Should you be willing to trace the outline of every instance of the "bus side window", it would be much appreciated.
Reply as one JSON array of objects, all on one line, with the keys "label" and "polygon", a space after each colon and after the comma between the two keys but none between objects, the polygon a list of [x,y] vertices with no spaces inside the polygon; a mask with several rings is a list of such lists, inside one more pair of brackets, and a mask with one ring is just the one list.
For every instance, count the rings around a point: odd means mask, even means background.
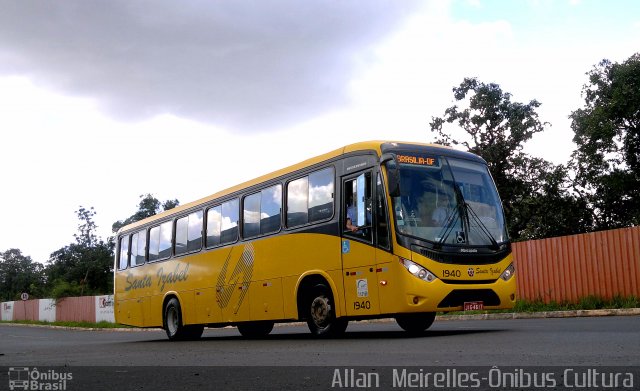
[{"label": "bus side window", "polygon": [[256,236],[260,234],[260,211],[261,197],[260,193],[255,193],[244,198],[243,203],[243,218],[242,235],[244,238],[248,238]]},{"label": "bus side window", "polygon": [[221,204],[222,223],[221,221],[221,244],[224,244],[236,242],[238,239],[239,202],[237,198]]},{"label": "bus side window", "polygon": [[172,248],[173,225],[173,221],[168,221],[160,225],[160,238],[158,251],[159,253],[159,259],[166,259],[170,257]]},{"label": "bus side window", "polygon": [[310,174],[308,182],[309,193],[308,200],[309,204],[308,209],[309,222],[313,222],[328,219],[333,216],[334,173],[333,167],[331,167]]},{"label": "bus side window", "polygon": [[308,223],[308,177],[305,176],[287,184],[287,227],[292,227],[302,225]]},{"label": "bus side window", "polygon": [[188,216],[186,216],[176,220],[175,235],[175,248],[174,250],[176,255],[180,255],[187,252],[188,230]]},{"label": "bus side window", "polygon": [[121,270],[126,269],[128,265],[129,249],[129,235],[125,235],[120,238],[120,243],[119,250],[120,248],[119,257],[119,269]]},{"label": "bus side window", "polygon": [[353,179],[348,180],[344,182],[344,209],[345,233],[371,242],[372,207],[371,202],[372,187],[371,184],[371,172],[366,172]]},{"label": "bus side window", "polygon": [[217,206],[212,208],[208,209],[207,214],[207,224],[206,243],[206,247],[211,247],[216,246],[220,244],[221,228],[222,219],[221,210],[221,206]]},{"label": "bus side window", "polygon": [[202,238],[202,212],[198,211],[181,218],[176,221],[175,246],[175,254],[178,255],[199,250],[201,248]]},{"label": "bus side window", "polygon": [[280,230],[281,222],[282,193],[282,189],[281,185],[275,185],[261,191],[260,214],[260,234],[266,234],[276,232]]},{"label": "bus side window", "polygon": [[137,233],[133,236],[137,236],[137,249],[136,254],[132,254],[132,262],[130,263],[137,265],[135,266],[144,264],[145,260],[146,252],[147,232],[146,230],[142,230]]},{"label": "bus side window", "polygon": [[203,211],[197,211],[189,215],[188,230],[188,235],[187,250],[190,252],[196,251],[202,249],[202,239],[203,217]]},{"label": "bus side window", "polygon": [[149,262],[155,261],[159,259],[159,253],[160,231],[160,226],[156,226],[151,228],[149,232]]}]

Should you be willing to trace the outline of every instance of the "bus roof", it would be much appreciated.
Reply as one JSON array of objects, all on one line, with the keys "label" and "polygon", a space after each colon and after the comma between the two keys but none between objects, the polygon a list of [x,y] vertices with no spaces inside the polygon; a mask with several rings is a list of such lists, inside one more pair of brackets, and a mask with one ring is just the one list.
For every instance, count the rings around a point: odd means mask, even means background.
[{"label": "bus roof", "polygon": [[208,196],[171,209],[158,214],[130,224],[121,228],[117,233],[117,236],[122,232],[131,230],[167,216],[180,213],[200,205],[208,203],[217,199],[272,179],[277,178],[292,172],[327,161],[345,154],[361,151],[375,151],[379,157],[383,153],[385,149],[408,149],[424,147],[441,149],[444,154],[449,156],[465,158],[484,162],[484,160],[476,155],[466,152],[456,150],[448,146],[438,144],[409,142],[387,141],[378,141],[367,141],[350,144],[332,151],[306,160],[261,176],[217,192]]}]

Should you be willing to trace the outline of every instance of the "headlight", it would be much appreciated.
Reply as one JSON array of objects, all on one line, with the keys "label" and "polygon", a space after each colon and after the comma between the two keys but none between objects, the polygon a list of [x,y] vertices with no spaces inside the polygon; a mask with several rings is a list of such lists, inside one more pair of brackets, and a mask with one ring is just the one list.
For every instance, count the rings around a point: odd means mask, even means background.
[{"label": "headlight", "polygon": [[413,275],[427,282],[431,282],[435,280],[436,276],[432,273],[423,267],[409,260],[400,257],[400,263]]},{"label": "headlight", "polygon": [[510,264],[504,271],[501,275],[500,278],[501,278],[505,281],[507,281],[512,278],[513,275],[515,271],[513,264]]}]

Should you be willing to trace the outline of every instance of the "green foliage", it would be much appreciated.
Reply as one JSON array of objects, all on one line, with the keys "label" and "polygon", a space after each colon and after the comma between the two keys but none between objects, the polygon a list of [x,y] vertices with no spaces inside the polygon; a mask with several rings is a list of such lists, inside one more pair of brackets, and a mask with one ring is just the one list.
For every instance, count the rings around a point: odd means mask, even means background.
[{"label": "green foliage", "polygon": [[587,73],[589,80],[583,87],[584,107],[573,112],[570,117],[575,134],[574,141],[578,146],[572,157],[572,168],[576,171],[575,186],[592,207],[596,229],[609,229],[640,224],[640,52],[620,64],[604,60]]},{"label": "green foliage", "polygon": [[[579,198],[569,193],[569,184],[566,167],[554,165],[543,159],[531,157],[523,152],[524,145],[535,134],[543,131],[547,124],[540,121],[536,109],[541,105],[535,99],[526,104],[511,101],[511,94],[503,92],[497,83],[486,84],[466,77],[459,87],[453,88],[455,100],[463,102],[466,108],[462,109],[455,105],[445,110],[444,117],[432,117],[431,131],[438,134],[437,142],[446,145],[462,145],[469,151],[484,158],[495,181],[502,200],[510,236],[514,240],[527,240],[582,232],[590,223],[590,214],[581,212],[584,205]],[[459,141],[444,129],[445,123],[456,124],[470,136],[470,141]]]},{"label": "green foliage", "polygon": [[44,276],[42,264],[32,261],[31,257],[23,255],[19,249],[10,249],[0,254],[0,301],[5,300],[15,300],[20,298],[21,293],[26,292],[33,298],[44,297]]},{"label": "green foliage", "polygon": [[[508,178],[511,170],[514,168],[513,159],[522,158],[521,152],[525,142],[529,140],[535,133],[542,132],[546,123],[541,123],[535,110],[540,106],[539,102],[533,100],[526,104],[511,101],[511,94],[503,92],[496,83],[485,84],[474,78],[465,78],[459,87],[453,88],[454,98],[458,101],[463,101],[468,98],[468,107],[462,110],[455,105],[445,110],[444,118],[432,118],[431,131],[438,131],[440,138],[437,142],[447,145],[463,145],[470,151],[484,157],[492,171],[501,177]],[[455,123],[472,137],[473,142],[459,141],[442,131],[442,126],[445,122],[450,123]]]},{"label": "green foliage", "polygon": [[83,295],[83,290],[81,286],[76,281],[68,282],[61,279],[57,279],[51,284],[51,288],[49,294],[50,298],[57,299],[68,297],[75,297]]},{"label": "green foliage", "polygon": [[55,298],[70,296],[94,295],[111,293],[113,289],[113,254],[114,244],[111,238],[105,242],[95,235],[96,226],[93,219],[96,213],[93,208],[87,209],[81,207],[76,213],[80,222],[78,226],[78,234],[74,235],[77,241],[52,253],[48,262],[46,272],[50,294]]},{"label": "green foliage", "polygon": [[528,240],[582,233],[589,231],[592,224],[592,217],[585,200],[569,191],[570,186],[568,169],[562,165],[555,165],[540,158],[528,158],[522,164],[519,175],[521,181],[519,186],[520,192],[515,199],[517,202],[512,203],[509,222],[517,231],[513,239],[522,240]]},{"label": "green foliage", "polygon": [[97,240],[95,233],[97,227],[93,219],[96,213],[93,207],[86,209],[82,205],[76,213],[81,223],[78,227],[79,234],[74,234],[74,238],[76,239],[77,243],[81,245],[90,247],[96,244]]},{"label": "green foliage", "polygon": [[179,201],[177,199],[161,202],[151,194],[140,195],[141,199],[138,206],[138,210],[131,216],[124,220],[120,220],[113,223],[112,228],[112,232],[115,233],[121,228],[132,223],[155,215],[161,211],[164,211],[172,209],[179,205]]}]

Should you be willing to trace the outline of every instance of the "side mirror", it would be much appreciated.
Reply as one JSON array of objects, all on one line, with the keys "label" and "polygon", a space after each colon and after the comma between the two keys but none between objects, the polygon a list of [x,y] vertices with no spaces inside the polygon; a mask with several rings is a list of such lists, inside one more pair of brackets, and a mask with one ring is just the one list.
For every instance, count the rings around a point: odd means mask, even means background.
[{"label": "side mirror", "polygon": [[387,153],[381,156],[380,160],[380,164],[386,166],[387,171],[389,194],[392,197],[400,197],[400,175],[397,163],[393,154]]}]

